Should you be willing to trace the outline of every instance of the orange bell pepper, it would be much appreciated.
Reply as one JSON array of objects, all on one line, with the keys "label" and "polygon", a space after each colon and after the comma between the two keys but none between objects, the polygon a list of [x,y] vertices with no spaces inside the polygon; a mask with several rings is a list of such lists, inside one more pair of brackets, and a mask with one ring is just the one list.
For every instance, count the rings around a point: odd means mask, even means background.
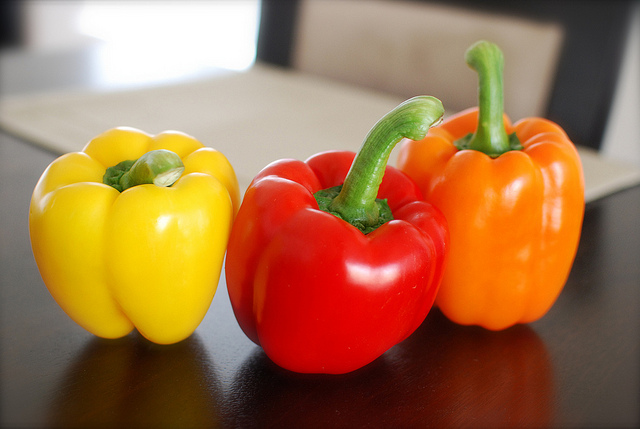
[{"label": "orange bell pepper", "polygon": [[436,301],[437,305],[450,320],[463,325],[479,325],[492,330],[501,330],[518,323],[532,322],[546,314],[559,295],[568,277],[578,247],[584,210],[584,179],[580,159],[575,147],[561,127],[550,121],[540,118],[526,118],[512,124],[503,112],[502,53],[496,45],[482,41],[473,45],[466,53],[466,61],[479,75],[479,107],[462,111],[430,130],[427,136],[419,141],[403,140],[398,155],[398,167],[416,181],[425,199],[443,211],[449,225],[451,239],[449,261]]}]

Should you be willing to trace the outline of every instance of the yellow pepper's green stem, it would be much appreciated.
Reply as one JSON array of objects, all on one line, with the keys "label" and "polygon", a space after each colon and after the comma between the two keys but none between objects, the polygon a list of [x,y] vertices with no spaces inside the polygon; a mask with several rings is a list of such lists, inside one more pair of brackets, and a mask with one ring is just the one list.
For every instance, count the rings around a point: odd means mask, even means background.
[{"label": "yellow pepper's green stem", "polygon": [[423,139],[431,126],[435,125],[441,121],[444,113],[444,109],[441,102],[437,98],[429,96],[419,96],[408,100],[398,106],[377,122],[368,134],[355,158],[344,182],[337,195],[328,202],[326,210],[367,232],[380,226],[380,201],[376,201],[378,190],[383,178],[388,159],[395,145],[403,138],[415,140]]},{"label": "yellow pepper's green stem", "polygon": [[504,59],[502,51],[496,45],[486,41],[479,41],[470,47],[465,54],[466,63],[478,73],[478,94],[479,108],[478,125],[475,132],[455,142],[456,146],[460,149],[470,149],[482,152],[492,157],[496,157],[510,150],[517,150],[522,148],[515,134],[508,136],[505,130],[503,116],[504,108],[503,85],[503,75]]},{"label": "yellow pepper's green stem", "polygon": [[158,186],[165,187],[171,186],[182,174],[185,168],[179,156],[172,151],[161,149],[148,152],[135,161],[130,160],[121,162],[115,166],[108,168],[103,178],[103,182],[113,187],[121,192],[133,186],[144,184],[154,184]]}]

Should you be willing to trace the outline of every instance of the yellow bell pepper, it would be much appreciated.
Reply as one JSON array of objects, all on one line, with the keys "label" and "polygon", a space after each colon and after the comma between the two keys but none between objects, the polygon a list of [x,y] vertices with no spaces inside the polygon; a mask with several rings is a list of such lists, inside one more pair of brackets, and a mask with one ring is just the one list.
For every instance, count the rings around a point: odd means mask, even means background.
[{"label": "yellow bell pepper", "polygon": [[[127,335],[135,328],[150,341],[161,344],[175,343],[189,337],[201,322],[209,308],[217,287],[230,229],[240,201],[238,183],[232,166],[224,155],[183,133],[168,131],[152,136],[134,128],[113,128],[91,140],[82,151],[65,154],[50,164],[39,180],[32,195],[29,217],[30,236],[34,256],[44,282],[55,300],[74,321],[93,334],[106,338],[117,338]],[[129,160],[139,160],[127,175],[131,187],[122,191],[104,183],[116,165]],[[152,157],[166,155],[178,164],[166,172],[159,172],[157,180],[142,177],[154,172]]]}]

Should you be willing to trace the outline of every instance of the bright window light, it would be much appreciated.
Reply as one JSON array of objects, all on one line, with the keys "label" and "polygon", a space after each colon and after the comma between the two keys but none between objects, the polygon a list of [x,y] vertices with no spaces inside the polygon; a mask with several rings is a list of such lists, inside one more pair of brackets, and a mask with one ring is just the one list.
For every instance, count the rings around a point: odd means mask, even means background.
[{"label": "bright window light", "polygon": [[106,80],[117,81],[149,81],[192,74],[207,68],[217,67],[238,70],[248,69],[255,62],[257,34],[261,0],[197,0],[152,2],[148,1],[112,1],[86,0],[78,20],[78,31],[84,34],[103,41],[106,53],[101,72]]}]

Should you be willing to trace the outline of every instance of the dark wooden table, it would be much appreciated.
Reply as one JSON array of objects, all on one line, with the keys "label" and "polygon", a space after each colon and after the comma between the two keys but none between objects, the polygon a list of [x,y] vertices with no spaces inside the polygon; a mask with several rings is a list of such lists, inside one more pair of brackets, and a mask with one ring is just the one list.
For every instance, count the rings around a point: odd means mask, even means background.
[{"label": "dark wooden table", "polygon": [[434,309],[423,324],[412,336],[363,369],[341,376],[298,375],[278,368],[238,328],[227,296],[224,276],[206,319],[189,339],[171,346],[156,346],[135,333],[117,341],[96,338],[72,322],[52,299],[40,277],[31,252],[27,225],[29,200],[37,178],[56,156],[0,131],[0,309],[0,422],[2,427],[276,427],[280,428],[333,427],[411,428],[416,427],[639,427],[640,419],[640,187],[630,188],[587,205],[581,242],[571,276],[557,303],[543,319],[527,326],[517,326],[502,332],[489,332],[480,328],[456,326]]}]

